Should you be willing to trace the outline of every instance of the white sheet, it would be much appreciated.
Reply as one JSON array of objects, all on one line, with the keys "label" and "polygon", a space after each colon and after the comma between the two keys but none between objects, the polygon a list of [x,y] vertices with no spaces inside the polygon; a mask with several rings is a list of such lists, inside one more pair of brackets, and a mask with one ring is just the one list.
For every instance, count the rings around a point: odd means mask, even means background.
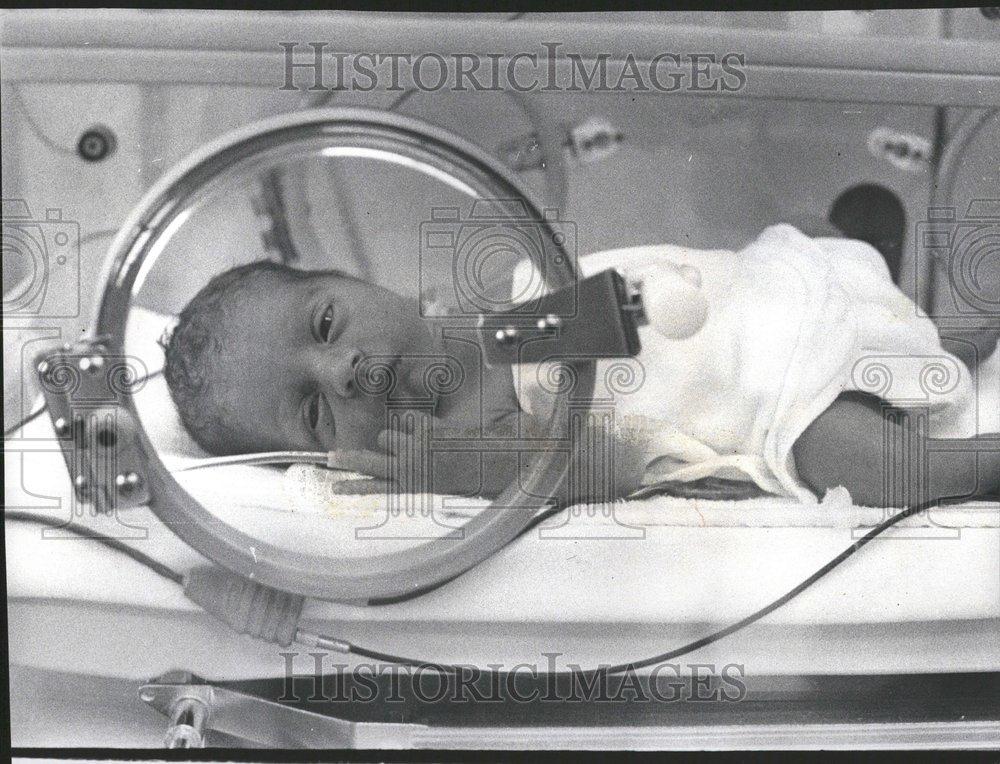
[{"label": "white sheet", "polygon": [[[598,362],[598,389],[627,438],[644,446],[648,480],[693,480],[710,475],[755,481],[763,490],[813,504],[815,496],[797,477],[791,448],[805,428],[845,390],[868,391],[894,404],[929,407],[931,434],[937,437],[967,437],[988,428],[988,419],[977,420],[976,388],[970,374],[959,360],[942,349],[936,328],[892,282],[881,255],[865,243],[841,239],[810,239],[790,225],[768,227],[757,240],[739,252],[694,250],[670,245],[637,247],[593,254],[580,259],[584,276],[609,268],[620,269],[630,280],[651,282],[667,264],[695,266],[702,272],[702,290],[709,303],[709,317],[700,332],[685,340],[671,340],[649,326],[639,328],[642,350],[636,359]],[[518,390],[523,409],[539,408],[550,394],[551,364],[519,366]],[[520,293],[532,279],[531,264],[525,262],[516,271],[512,292]]]}]

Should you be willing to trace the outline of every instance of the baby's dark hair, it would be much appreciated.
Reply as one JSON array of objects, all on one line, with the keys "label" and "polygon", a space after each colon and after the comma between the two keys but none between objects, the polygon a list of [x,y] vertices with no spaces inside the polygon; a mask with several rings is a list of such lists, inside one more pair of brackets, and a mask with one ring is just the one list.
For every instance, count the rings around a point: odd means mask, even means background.
[{"label": "baby's dark hair", "polygon": [[216,378],[216,361],[226,351],[224,325],[234,306],[253,299],[251,291],[263,278],[276,278],[290,281],[326,274],[346,276],[338,271],[303,271],[278,262],[262,260],[235,267],[212,278],[182,310],[165,349],[165,380],[184,426],[199,446],[211,453],[221,455],[245,453],[254,435],[240,418],[227,410],[213,393],[216,386],[225,382]]}]

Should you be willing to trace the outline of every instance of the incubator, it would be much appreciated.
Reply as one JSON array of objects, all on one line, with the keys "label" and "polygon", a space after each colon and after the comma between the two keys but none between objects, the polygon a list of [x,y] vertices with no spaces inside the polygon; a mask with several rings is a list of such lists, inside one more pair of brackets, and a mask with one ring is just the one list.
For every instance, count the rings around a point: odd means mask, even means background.
[{"label": "incubator", "polygon": [[[908,510],[858,506],[840,489],[807,504],[722,475],[684,485],[672,479],[614,495],[616,401],[643,385],[647,339],[681,343],[700,336],[712,312],[697,253],[743,249],[771,224],[788,223],[809,236],[861,239],[875,247],[916,312],[938,323],[947,358],[882,359],[861,375],[865,385],[920,379],[910,406],[932,405],[951,375],[971,374],[976,432],[1000,433],[996,243],[1000,83],[995,23],[962,11],[607,17],[378,17],[356,15],[100,12],[83,22],[61,12],[10,13],[3,18],[5,362],[6,530],[10,664],[27,685],[106,678],[167,726],[170,747],[232,742],[289,747],[464,746],[485,726],[497,745],[617,742],[622,746],[762,739],[785,745],[796,718],[772,713],[761,697],[793,695],[828,713],[809,734],[826,742],[846,716],[829,709],[851,699],[822,678],[939,676],[996,676],[1000,662],[1000,562],[998,502],[975,485],[946,503],[910,501]],[[343,450],[320,438],[220,456],[195,435],[164,361],[189,303],[219,275],[260,261],[336,282],[362,306],[376,284],[433,342],[398,349],[379,334],[350,364],[351,394],[379,399],[377,429],[410,428],[393,460],[360,434]],[[538,663],[534,676],[613,676],[669,663],[687,683],[706,665],[714,677],[737,666],[754,703],[698,717],[690,705],[599,731],[578,708],[528,721],[505,706],[489,719],[357,713],[357,707],[281,701],[282,681],[366,662],[454,671],[466,666],[500,675]],[[552,71],[572,77],[575,55],[594,56],[626,43],[643,62],[660,52],[711,51],[714,63],[742,50],[735,69],[709,69],[723,87],[663,92],[422,88],[416,79],[393,88],[318,88],[314,39],[351,55],[407,44],[447,55],[488,39],[506,56],[561,40]],[[488,427],[490,379],[529,376],[552,393],[546,413],[499,435]],[[491,498],[434,490],[435,454],[472,453],[475,479],[486,485],[495,460],[513,454],[518,476]],[[677,244],[696,254],[684,265],[647,267],[641,279],[585,257],[656,244]],[[229,398],[255,397],[267,367],[295,355],[292,345],[249,344]],[[960,729],[922,718],[938,743],[987,740],[997,732],[988,697]],[[303,413],[263,398],[231,431],[275,433]],[[956,439],[899,443],[929,461],[978,447],[986,464],[996,438],[968,446]],[[482,421],[458,435],[432,426],[468,389]],[[288,319],[248,292],[242,321],[275,332]],[[309,312],[323,337],[344,318]],[[592,459],[575,465],[583,432]]]}]

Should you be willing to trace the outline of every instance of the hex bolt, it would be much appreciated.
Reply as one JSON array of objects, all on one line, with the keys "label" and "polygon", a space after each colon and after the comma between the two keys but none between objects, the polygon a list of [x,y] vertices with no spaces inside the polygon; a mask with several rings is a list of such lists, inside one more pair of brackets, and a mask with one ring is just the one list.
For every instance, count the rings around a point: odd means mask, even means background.
[{"label": "hex bolt", "polygon": [[549,314],[544,318],[540,318],[536,325],[539,330],[543,331],[560,326],[561,325],[561,321],[560,317],[553,314]]},{"label": "hex bolt", "polygon": [[518,336],[518,330],[513,327],[506,327],[506,328],[498,330],[495,335],[495,340],[500,344],[510,344]]},{"label": "hex bolt", "polygon": [[91,373],[95,373],[103,367],[104,363],[103,357],[98,355],[95,355],[81,358],[78,364],[79,368],[84,371],[90,371]]}]

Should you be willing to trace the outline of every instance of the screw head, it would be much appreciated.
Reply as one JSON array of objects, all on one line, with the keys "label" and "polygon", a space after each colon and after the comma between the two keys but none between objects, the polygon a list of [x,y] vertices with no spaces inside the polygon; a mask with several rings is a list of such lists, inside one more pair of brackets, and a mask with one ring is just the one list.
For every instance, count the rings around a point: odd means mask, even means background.
[{"label": "screw head", "polygon": [[509,344],[518,336],[518,329],[511,327],[506,327],[506,328],[498,330],[495,335],[496,341],[500,344]]},{"label": "screw head", "polygon": [[89,482],[85,474],[78,474],[74,479],[73,483],[76,488],[80,490],[86,490],[89,486]]},{"label": "screw head", "polygon": [[98,371],[104,366],[104,360],[102,356],[96,355],[92,356],[81,358],[78,364],[79,368],[84,371],[89,371],[93,373]]},{"label": "screw head", "polygon": [[115,479],[115,487],[122,493],[128,493],[137,488],[141,481],[140,476],[136,473],[131,471],[126,473],[118,474]]},{"label": "screw head", "polygon": [[517,329],[509,325],[506,329],[497,329],[496,337],[496,341],[502,345],[508,345],[513,342],[515,337],[517,337]]},{"label": "screw head", "polygon": [[37,370],[40,375],[47,375],[50,369],[50,363],[46,360],[42,360],[37,366]]},{"label": "screw head", "polygon": [[558,327],[561,323],[561,319],[557,316],[553,314],[550,314],[545,317],[538,320],[536,325],[539,330],[544,331],[549,329]]},{"label": "screw head", "polygon": [[70,427],[68,421],[63,417],[58,417],[54,423],[54,429],[57,436],[63,436],[69,433]]}]

